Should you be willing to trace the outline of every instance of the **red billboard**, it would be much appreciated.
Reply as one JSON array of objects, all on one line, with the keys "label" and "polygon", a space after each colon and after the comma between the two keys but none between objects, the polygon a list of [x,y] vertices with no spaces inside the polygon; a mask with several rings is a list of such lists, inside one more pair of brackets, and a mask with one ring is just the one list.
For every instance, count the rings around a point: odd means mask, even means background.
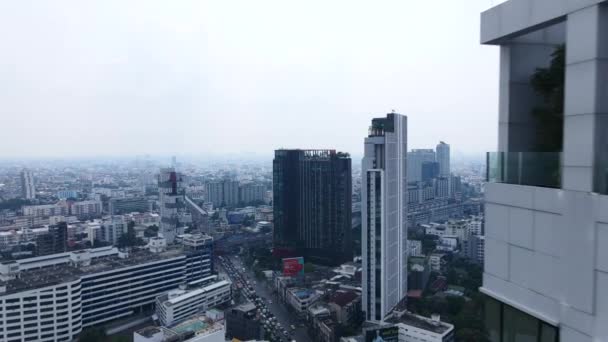
[{"label": "red billboard", "polygon": [[295,258],[286,258],[282,260],[283,262],[283,275],[286,276],[292,276],[303,275],[304,273],[304,258],[302,257],[297,257]]}]

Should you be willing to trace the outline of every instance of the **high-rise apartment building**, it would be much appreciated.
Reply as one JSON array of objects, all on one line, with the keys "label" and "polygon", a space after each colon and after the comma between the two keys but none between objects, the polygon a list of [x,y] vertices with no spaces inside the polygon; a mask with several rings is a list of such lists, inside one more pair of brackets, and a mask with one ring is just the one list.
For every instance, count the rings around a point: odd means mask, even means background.
[{"label": "high-rise apartment building", "polygon": [[349,154],[330,150],[276,150],[273,165],[274,245],[276,250],[291,253],[302,254],[310,260],[327,264],[338,264],[352,259],[351,224],[352,179],[351,160]]},{"label": "high-rise apartment building", "polygon": [[407,195],[406,155],[407,147],[407,116],[391,113],[385,117],[373,119],[364,144],[364,157],[362,161],[362,201],[361,205],[362,219],[362,260],[363,270],[362,274],[363,296],[362,308],[368,321],[383,321],[388,313],[405,297],[407,290]]},{"label": "high-rise apartment building", "polygon": [[161,221],[160,232],[169,244],[174,241],[176,235],[182,232],[183,225],[191,222],[191,217],[187,213],[185,198],[185,189],[183,185],[183,177],[180,173],[176,172],[174,168],[166,168],[161,170],[158,181],[159,191]]},{"label": "high-rise apartment building", "polygon": [[[607,182],[608,150],[608,95],[608,0],[573,1],[509,0],[483,13],[481,17],[481,42],[500,46],[500,67],[498,152],[488,154],[488,182],[485,186],[485,267],[481,291],[487,295],[486,326],[490,341],[573,341],[580,342],[605,341],[608,337],[608,190]],[[551,88],[552,104],[536,92],[531,80],[539,69],[558,81]],[[537,116],[539,108],[552,114],[544,117]]]},{"label": "high-rise apartment building", "polygon": [[34,199],[36,194],[34,177],[32,172],[29,170],[25,169],[21,171],[21,179],[22,197],[25,199]]},{"label": "high-rise apartment building", "polygon": [[239,204],[239,182],[232,180],[221,180],[223,181],[210,182],[205,185],[207,196],[207,202],[211,202],[216,207],[221,207],[228,206],[232,207]]},{"label": "high-rise apartment building", "polygon": [[439,163],[439,175],[443,177],[448,177],[451,171],[450,168],[450,145],[445,143],[446,142],[441,141],[436,147],[437,162]]},{"label": "high-rise apartment building", "polygon": [[425,163],[434,162],[436,161],[436,152],[432,149],[414,149],[407,153],[407,170],[408,182],[419,182],[423,180],[422,171],[423,173],[423,166]]},{"label": "high-rise apartment building", "polygon": [[41,234],[36,236],[36,255],[40,256],[66,252],[67,250],[67,241],[68,237],[67,232],[67,223],[61,222],[56,225],[48,228],[48,232],[45,234]]}]

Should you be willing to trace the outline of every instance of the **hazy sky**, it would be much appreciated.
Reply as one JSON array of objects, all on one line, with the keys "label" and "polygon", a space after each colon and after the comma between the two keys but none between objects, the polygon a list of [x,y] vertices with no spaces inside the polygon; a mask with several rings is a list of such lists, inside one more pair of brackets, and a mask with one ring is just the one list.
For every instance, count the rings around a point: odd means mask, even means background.
[{"label": "hazy sky", "polygon": [[360,155],[370,119],[395,109],[409,117],[409,148],[432,147],[441,139],[451,144],[455,150],[474,153],[496,149],[497,118],[498,48],[479,45],[479,13],[500,0],[299,1],[281,0],[111,1],[0,1],[0,157],[34,157],[157,154],[199,155],[252,152],[269,155],[276,148],[334,148]]}]

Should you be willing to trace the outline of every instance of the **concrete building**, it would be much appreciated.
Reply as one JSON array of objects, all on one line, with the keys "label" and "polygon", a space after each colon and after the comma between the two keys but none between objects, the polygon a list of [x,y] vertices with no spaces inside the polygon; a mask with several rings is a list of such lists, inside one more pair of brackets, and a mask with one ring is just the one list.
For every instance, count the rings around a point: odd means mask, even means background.
[{"label": "concrete building", "polygon": [[399,328],[399,342],[451,342],[455,341],[454,336],[454,325],[447,323],[441,321],[439,315],[434,315],[430,318],[417,315],[404,311],[406,312],[396,312],[386,321]]},{"label": "concrete building", "polygon": [[381,321],[407,294],[407,183],[406,170],[407,132],[407,117],[399,114],[391,113],[384,118],[373,118],[368,137],[365,139],[364,156],[362,163],[361,211],[362,217],[362,264],[363,308],[366,320]]},{"label": "concrete building", "polygon": [[[62,294],[54,297],[68,297],[66,301],[59,299],[52,303],[56,310],[63,310],[65,303],[77,303],[78,307],[69,309],[79,329],[71,328],[70,333],[79,332],[82,327],[92,326],[152,309],[157,297],[199,277],[199,273],[193,274],[191,258],[198,256],[179,246],[173,246],[166,249],[144,250],[128,253],[120,252],[114,247],[105,247],[51,255],[0,263],[0,291],[0,301],[8,303],[7,299],[18,298],[26,298],[29,304],[15,307],[11,316],[29,315],[32,307],[46,305],[47,296],[43,295],[49,286],[60,289],[71,288],[71,283],[78,283],[78,289],[70,296]],[[28,325],[22,325],[23,321],[0,320],[0,331],[14,330],[14,336],[28,335]],[[63,332],[64,319],[63,315],[49,317],[52,325]],[[38,321],[47,319],[43,310],[31,312],[33,319]],[[41,294],[40,296],[29,296],[32,291]],[[51,338],[43,341],[55,341],[64,339]]]},{"label": "concrete building", "polygon": [[[481,42],[500,46],[499,128],[498,152],[488,154],[488,182],[485,186],[486,213],[485,240],[485,264],[483,284],[480,290],[489,297],[486,307],[486,325],[491,341],[508,341],[524,335],[529,340],[590,342],[605,340],[608,335],[608,194],[606,170],[608,162],[606,137],[608,104],[608,2],[604,0],[576,0],[556,1],[534,0],[509,0],[481,14]],[[563,113],[541,123],[532,112],[545,101],[532,88],[530,80],[538,68],[550,68],[552,63],[565,69]]]},{"label": "concrete building", "polygon": [[36,195],[35,182],[33,174],[30,170],[24,169],[20,173],[21,181],[22,197],[25,199],[35,199]]},{"label": "concrete building", "polygon": [[36,255],[39,256],[54,254],[59,253],[63,253],[67,251],[67,225],[64,221],[54,226],[49,227],[47,234],[38,234],[36,237]]},{"label": "concrete building", "polygon": [[225,334],[225,326],[221,320],[212,319],[209,315],[196,315],[181,323],[170,328],[161,326],[149,326],[138,330],[133,333],[133,342],[174,342],[178,341],[183,342],[225,342],[224,336]]},{"label": "concrete building", "polygon": [[408,238],[407,243],[408,256],[412,257],[421,256],[422,256],[422,241],[418,240],[409,240]]},{"label": "concrete building", "polygon": [[255,304],[249,302],[232,308],[225,312],[226,328],[226,339],[230,340],[235,339],[243,341],[262,339],[264,331],[262,327],[262,323],[257,315],[257,308]]},{"label": "concrete building", "polygon": [[102,213],[102,202],[95,200],[90,200],[86,201],[72,202],[68,201],[69,210],[69,214],[75,216],[79,218],[88,218],[100,216]]},{"label": "concrete building", "polygon": [[437,161],[439,164],[439,176],[444,177],[449,177],[451,173],[450,164],[450,145],[442,141],[436,146]]},{"label": "concrete building", "polygon": [[113,198],[109,200],[109,214],[112,215],[126,214],[129,213],[138,212],[142,213],[150,211],[150,204],[145,197],[129,197],[125,198]]},{"label": "concrete building", "polygon": [[164,326],[170,327],[196,314],[226,303],[232,299],[231,292],[231,282],[224,280],[212,280],[208,282],[199,282],[201,281],[190,282],[187,286],[183,286],[178,289],[171,290],[167,293],[156,298],[155,312],[161,324]]},{"label": "concrete building", "polygon": [[436,162],[436,155],[434,149],[413,149],[412,151],[407,153],[407,170],[408,182],[419,182],[423,180],[423,166],[426,165],[425,170],[425,176],[428,176],[428,172],[432,172],[432,164]]},{"label": "concrete building", "polygon": [[166,239],[169,244],[173,243],[176,235],[183,233],[184,226],[191,223],[191,217],[186,210],[185,189],[183,183],[183,176],[172,168],[165,168],[160,171],[158,182],[159,192],[161,223],[159,233]]},{"label": "concrete building", "polygon": [[73,198],[74,199],[78,198],[79,192],[75,190],[61,190],[56,192],[56,197],[61,200],[65,200]]},{"label": "concrete building", "polygon": [[247,204],[254,202],[263,202],[266,190],[265,186],[258,184],[249,183],[247,184],[241,184],[239,187],[239,203]]},{"label": "concrete building", "polygon": [[29,206],[25,206],[22,208],[24,216],[43,217],[58,216],[69,216],[69,207],[66,202],[58,202],[57,204],[37,205]]},{"label": "concrete building", "polygon": [[308,307],[317,301],[321,296],[313,290],[302,288],[293,287],[286,290],[286,302],[296,313],[302,317],[305,317]]},{"label": "concrete building", "polygon": [[212,182],[205,184],[207,196],[206,198],[207,202],[211,202],[216,207],[223,207],[227,206],[232,207],[239,205],[239,185],[238,181],[225,179],[227,180]]}]

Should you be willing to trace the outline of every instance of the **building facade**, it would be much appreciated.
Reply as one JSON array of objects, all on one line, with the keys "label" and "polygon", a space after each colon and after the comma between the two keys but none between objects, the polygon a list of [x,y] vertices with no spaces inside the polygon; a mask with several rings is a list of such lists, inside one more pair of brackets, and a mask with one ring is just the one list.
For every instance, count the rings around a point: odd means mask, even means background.
[{"label": "building facade", "polygon": [[[407,153],[407,161],[408,159],[407,168],[408,182],[418,182],[423,181],[424,177],[422,176],[428,176],[429,168],[433,167],[428,165],[433,165],[436,161],[436,152],[432,149],[413,149],[412,151]],[[427,165],[425,169],[426,173],[422,171],[425,165]]]},{"label": "building facade", "polygon": [[226,180],[228,179],[220,181],[207,183],[205,186],[207,195],[207,202],[211,202],[216,207],[223,207],[227,206],[232,207],[239,205],[239,182],[232,180]]},{"label": "building facade", "polygon": [[263,337],[263,332],[262,323],[257,316],[257,307],[252,303],[246,303],[230,309],[225,312],[226,328],[226,339],[230,340],[237,339],[242,341],[257,340],[261,340]]},{"label": "building facade", "polygon": [[364,155],[362,162],[362,260],[363,310],[366,314],[366,320],[381,321],[405,296],[407,292],[407,188],[406,162],[407,140],[407,117],[399,114],[391,113],[385,117],[373,119],[368,136],[365,140]]},{"label": "building facade", "polygon": [[[606,132],[608,103],[608,2],[604,0],[576,1],[510,0],[484,12],[481,17],[481,42],[500,46],[499,128],[498,141],[499,152],[488,154],[488,182],[485,186],[485,262],[482,292],[488,296],[486,308],[486,327],[491,341],[531,340],[588,342],[605,340],[608,334],[608,192],[606,170],[608,163]],[[530,83],[539,69],[562,75],[563,87],[558,96],[563,96],[561,112],[551,106],[553,116],[542,121],[534,114],[545,102]]]},{"label": "building facade", "polygon": [[159,232],[166,239],[168,243],[173,243],[177,234],[183,233],[183,226],[191,222],[191,217],[187,212],[186,208],[185,191],[183,183],[183,176],[172,168],[165,168],[160,171],[158,183],[160,204],[161,224]]},{"label": "building facade", "polygon": [[445,177],[449,177],[451,173],[450,164],[450,145],[442,141],[436,146],[437,161],[439,164],[439,176]]},{"label": "building facade", "polygon": [[126,214],[127,213],[138,212],[142,213],[150,211],[150,205],[148,201],[145,197],[131,197],[127,198],[114,198],[110,199],[109,204],[109,214],[112,215]]},{"label": "building facade", "polygon": [[334,265],[351,260],[353,253],[352,249],[351,224],[352,179],[351,160],[348,154],[331,150],[276,150],[273,165],[274,245],[277,250],[285,250],[295,255],[301,254],[309,260],[320,263]]}]

